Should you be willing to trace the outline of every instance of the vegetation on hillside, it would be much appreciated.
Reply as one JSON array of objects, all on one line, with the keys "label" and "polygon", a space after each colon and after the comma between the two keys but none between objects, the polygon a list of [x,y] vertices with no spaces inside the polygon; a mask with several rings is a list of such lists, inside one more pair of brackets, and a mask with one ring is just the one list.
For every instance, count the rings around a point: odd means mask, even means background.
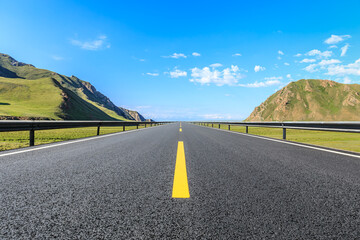
[{"label": "vegetation on hillside", "polygon": [[48,70],[36,68],[32,65],[19,62],[5,54],[0,54],[0,118],[5,119],[46,119],[87,120],[136,120],[127,110],[117,106],[111,102],[111,100],[96,90],[89,82],[83,81],[74,76],[68,77]]},{"label": "vegetation on hillside", "polygon": [[356,84],[343,84],[327,80],[302,80],[292,82],[271,96],[253,111],[246,121],[360,121],[360,85]]}]

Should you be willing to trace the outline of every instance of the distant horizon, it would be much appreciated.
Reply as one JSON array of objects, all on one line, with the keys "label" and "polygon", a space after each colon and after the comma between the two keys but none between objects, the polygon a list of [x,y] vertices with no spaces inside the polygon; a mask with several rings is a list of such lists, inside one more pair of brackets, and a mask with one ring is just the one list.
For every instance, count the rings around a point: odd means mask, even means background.
[{"label": "distant horizon", "polygon": [[211,1],[206,5],[196,2],[184,1],[180,3],[161,1],[154,3],[146,1],[135,2],[107,1],[105,5],[97,1],[87,1],[79,0],[70,2],[38,0],[34,1],[2,1],[3,12],[0,17],[0,24],[3,34],[0,39],[0,52],[7,54],[19,61],[69,76],[73,75],[94,85],[96,89],[111,99],[115,105],[137,111],[146,118],[162,120],[190,121],[194,120],[233,121],[244,121],[253,110],[271,95],[289,83],[303,79],[320,79],[355,85],[360,82],[360,46],[356,44],[360,37],[360,20],[357,16],[360,1],[352,1],[303,1],[299,3],[285,1],[260,1],[256,3],[241,1]]}]

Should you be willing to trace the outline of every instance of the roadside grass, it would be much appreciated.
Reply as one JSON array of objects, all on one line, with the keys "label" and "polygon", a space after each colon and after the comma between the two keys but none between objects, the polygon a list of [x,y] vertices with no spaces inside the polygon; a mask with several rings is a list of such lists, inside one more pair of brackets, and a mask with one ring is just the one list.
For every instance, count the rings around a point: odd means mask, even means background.
[{"label": "roadside grass", "polygon": [[[45,130],[41,130],[35,131],[35,145],[39,145],[48,143],[57,142],[88,137],[96,136],[97,132],[97,127],[90,127],[86,128],[77,128],[63,129]],[[29,146],[29,131],[18,131],[14,132],[0,132],[0,151],[20,148]],[[123,131],[123,126],[119,127],[100,127],[100,135],[114,133]],[[132,130],[136,129],[136,126],[126,126],[124,131]],[[139,129],[144,128],[144,126],[139,126]]]},{"label": "roadside grass", "polygon": [[[360,152],[360,133],[354,133],[332,132],[321,131],[301,130],[287,129],[287,140],[302,143],[315,145],[356,152]],[[269,137],[278,139],[282,139],[282,130],[283,129],[279,128],[248,127],[249,134]],[[231,131],[240,132],[245,133],[245,127],[241,126],[231,126]],[[221,124],[221,129],[228,130],[228,125]],[[218,125],[214,124],[214,128],[218,128]],[[208,126],[211,127],[211,124]]]}]

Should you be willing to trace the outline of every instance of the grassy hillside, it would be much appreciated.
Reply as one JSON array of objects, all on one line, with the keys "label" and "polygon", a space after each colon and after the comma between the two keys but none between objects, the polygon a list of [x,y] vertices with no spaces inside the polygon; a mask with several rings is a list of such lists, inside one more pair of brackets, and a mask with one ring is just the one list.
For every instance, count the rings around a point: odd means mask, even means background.
[{"label": "grassy hillside", "polygon": [[[0,116],[10,116],[39,118],[60,119],[59,114],[61,114],[60,106],[62,102],[62,92],[54,83],[51,78],[45,78],[29,81],[25,79],[13,78],[12,79],[0,77]],[[46,99],[47,104],[44,104],[44,99]]]},{"label": "grassy hillside", "polygon": [[0,115],[2,119],[20,118],[21,119],[52,119],[85,120],[135,120],[125,109],[118,107],[111,102],[111,100],[96,90],[89,82],[83,81],[74,76],[68,77],[48,70],[36,68],[32,65],[19,62],[5,54],[0,54]]},{"label": "grassy hillside", "polygon": [[300,80],[291,83],[286,86],[272,95],[264,102],[253,111],[246,121],[360,121],[360,85],[356,84],[343,84],[327,80]]}]

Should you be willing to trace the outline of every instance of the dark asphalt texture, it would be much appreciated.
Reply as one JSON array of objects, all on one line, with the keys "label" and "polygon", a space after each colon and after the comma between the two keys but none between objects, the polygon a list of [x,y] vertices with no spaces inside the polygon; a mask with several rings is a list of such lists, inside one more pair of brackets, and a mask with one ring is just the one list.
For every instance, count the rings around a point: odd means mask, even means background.
[{"label": "dark asphalt texture", "polygon": [[[0,239],[228,239],[360,239],[360,159],[256,138],[189,124],[183,123],[183,131],[179,133],[179,124],[175,123],[66,145],[0,157]],[[172,187],[178,141],[184,141],[190,195],[190,199],[171,199]]]}]

